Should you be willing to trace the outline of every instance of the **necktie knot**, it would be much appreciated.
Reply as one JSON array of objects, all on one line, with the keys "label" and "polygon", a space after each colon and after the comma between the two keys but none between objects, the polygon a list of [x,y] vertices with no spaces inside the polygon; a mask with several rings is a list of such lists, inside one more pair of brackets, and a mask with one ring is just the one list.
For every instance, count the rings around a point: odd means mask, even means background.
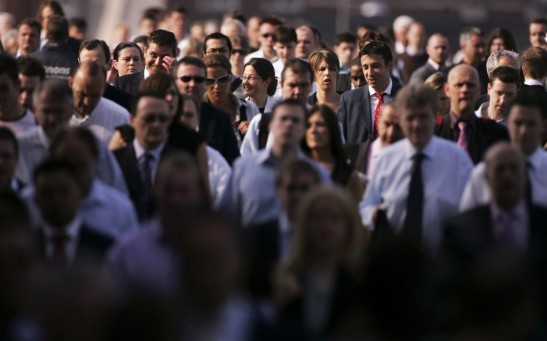
[{"label": "necktie knot", "polygon": [[457,123],[460,130],[465,130],[467,126],[467,122],[463,121],[460,121]]},{"label": "necktie knot", "polygon": [[386,94],[382,93],[375,93],[375,97],[381,102],[379,103],[383,103],[384,95]]},{"label": "necktie knot", "polygon": [[458,121],[457,126],[458,124],[459,129],[459,133],[457,141],[457,144],[461,147],[466,150],[468,149],[468,141],[466,129],[468,122],[462,121]]}]

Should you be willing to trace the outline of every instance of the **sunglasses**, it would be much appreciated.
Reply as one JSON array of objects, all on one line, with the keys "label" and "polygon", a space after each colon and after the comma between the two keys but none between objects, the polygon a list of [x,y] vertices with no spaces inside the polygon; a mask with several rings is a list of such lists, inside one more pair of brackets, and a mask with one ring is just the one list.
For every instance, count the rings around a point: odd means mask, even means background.
[{"label": "sunglasses", "polygon": [[209,86],[213,85],[216,83],[220,84],[224,84],[228,83],[230,79],[230,75],[228,73],[227,75],[216,78],[206,78],[206,84]]},{"label": "sunglasses", "polygon": [[205,81],[205,77],[199,76],[183,76],[178,79],[185,83],[188,83],[193,80],[196,83],[200,84],[204,82]]},{"label": "sunglasses", "polygon": [[247,50],[245,49],[233,49],[232,52],[233,55],[238,54],[242,55],[246,55],[247,54]]}]

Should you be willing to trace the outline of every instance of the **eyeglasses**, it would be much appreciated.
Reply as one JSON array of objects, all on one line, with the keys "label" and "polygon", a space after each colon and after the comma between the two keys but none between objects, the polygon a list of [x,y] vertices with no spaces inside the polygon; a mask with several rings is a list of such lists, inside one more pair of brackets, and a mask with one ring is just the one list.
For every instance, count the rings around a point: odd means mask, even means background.
[{"label": "eyeglasses", "polygon": [[260,35],[262,36],[262,37],[267,39],[268,38],[273,37],[273,33],[265,33]]},{"label": "eyeglasses", "polygon": [[239,78],[244,82],[246,81],[257,80],[261,80],[263,79],[259,77],[243,76]]},{"label": "eyeglasses", "polygon": [[229,52],[228,48],[224,47],[222,48],[212,48],[206,51],[206,54],[222,54],[227,53]]},{"label": "eyeglasses", "polygon": [[223,76],[215,78],[206,78],[206,84],[209,86],[213,85],[216,83],[220,84],[224,84],[228,83],[230,79],[230,75],[228,74]]},{"label": "eyeglasses", "polygon": [[245,49],[233,49],[232,51],[232,55],[238,54],[242,55],[246,55],[247,54],[247,50]]},{"label": "eyeglasses", "polygon": [[167,115],[157,114],[150,114],[148,115],[143,117],[143,122],[149,124],[154,123],[152,122],[159,121],[160,123],[164,123],[166,122],[171,118]]},{"label": "eyeglasses", "polygon": [[196,83],[200,84],[204,82],[205,81],[205,77],[199,76],[183,76],[178,79],[185,83],[188,83],[193,80]]}]

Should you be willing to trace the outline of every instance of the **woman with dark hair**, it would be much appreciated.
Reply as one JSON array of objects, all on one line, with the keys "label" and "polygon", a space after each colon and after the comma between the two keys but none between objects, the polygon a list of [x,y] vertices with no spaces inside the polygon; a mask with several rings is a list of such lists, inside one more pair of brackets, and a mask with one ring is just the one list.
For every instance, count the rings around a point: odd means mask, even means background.
[{"label": "woman with dark hair", "polygon": [[304,149],[313,159],[324,167],[329,172],[334,183],[347,188],[356,202],[361,201],[363,193],[363,187],[357,172],[348,164],[347,159],[342,144],[340,129],[335,113],[329,106],[323,105],[318,105],[311,109],[307,124],[307,128],[305,138]]},{"label": "woman with dark hair", "polygon": [[252,101],[246,101],[238,98],[233,95],[230,86],[230,80],[232,75],[231,70],[231,64],[226,56],[219,54],[209,54],[204,57],[203,61],[206,67],[206,75],[207,73],[206,84],[207,88],[204,98],[204,102],[208,102],[216,108],[228,114],[230,118],[240,145],[241,145],[241,140],[247,132],[249,122],[253,117],[259,113],[258,109]]},{"label": "woman with dark hair", "polygon": [[505,50],[510,50],[516,52],[518,52],[517,46],[514,38],[511,32],[507,29],[498,27],[499,28],[495,28],[491,31],[487,46],[488,55],[498,51]]},{"label": "woman with dark hair", "polygon": [[315,81],[317,85],[317,92],[310,95],[308,102],[309,105],[323,104],[328,106],[337,113],[340,98],[340,94],[336,93],[340,67],[340,63],[336,54],[332,51],[328,49],[321,49],[310,54],[308,60],[313,70]]},{"label": "woman with dark hair", "polygon": [[261,114],[270,113],[273,107],[277,102],[272,96],[275,94],[278,82],[275,76],[275,72],[271,62],[264,58],[253,58],[245,64],[243,74],[241,78],[242,80],[243,90],[247,100],[251,101],[257,106],[259,111]]},{"label": "woman with dark hair", "polygon": [[137,44],[129,41],[125,41],[117,45],[113,52],[113,69],[117,70],[117,75],[120,77],[129,74],[137,73],[144,70],[144,59],[143,54],[141,50]]}]

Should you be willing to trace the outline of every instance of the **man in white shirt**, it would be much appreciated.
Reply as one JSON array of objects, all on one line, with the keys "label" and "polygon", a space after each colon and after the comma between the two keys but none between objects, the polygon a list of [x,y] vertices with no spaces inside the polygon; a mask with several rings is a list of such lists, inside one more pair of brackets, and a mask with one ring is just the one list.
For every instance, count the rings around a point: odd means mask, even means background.
[{"label": "man in white shirt", "polygon": [[246,56],[244,62],[247,63],[250,59],[255,58],[264,58],[268,59],[272,63],[277,60],[277,56],[275,50],[274,51],[273,35],[277,27],[283,24],[278,18],[274,17],[267,17],[261,21],[259,26],[260,34],[259,40],[260,44],[260,49]]},{"label": "man in white shirt", "polygon": [[129,124],[129,113],[122,107],[114,102],[103,97],[105,82],[105,75],[103,66],[91,61],[81,63],[74,77],[69,78],[69,84],[72,88],[74,103],[74,112],[70,121],[70,126],[80,126],[87,127],[93,131],[96,135],[107,144],[110,140],[117,126]]},{"label": "man in white shirt", "polygon": [[[291,27],[285,25],[281,25],[276,28],[273,35],[274,49],[278,58],[275,62],[272,63],[276,78],[281,80],[281,75],[285,64],[288,60],[295,57],[295,50],[297,39],[296,31]],[[284,98],[280,82],[278,82],[277,90],[273,97],[277,100],[283,100]]]},{"label": "man in white shirt", "polygon": [[[519,94],[514,100],[509,109],[508,124],[508,128],[512,144],[524,154],[527,162],[527,175],[529,183],[526,194],[527,200],[536,205],[547,206],[547,173],[544,171],[547,166],[547,154],[543,149],[541,143],[544,124],[542,113],[543,107],[539,99],[531,95],[523,94]],[[460,210],[464,211],[490,202],[492,197],[485,176],[485,165],[483,161],[475,167],[465,188],[460,205]]]},{"label": "man in white shirt", "polygon": [[400,125],[406,138],[385,149],[378,158],[375,172],[369,183],[363,200],[360,205],[360,212],[365,226],[375,228],[378,210],[386,211],[388,221],[395,233],[403,238],[421,245],[427,250],[433,253],[437,251],[442,233],[442,226],[447,219],[458,213],[458,205],[464,188],[472,168],[472,163],[468,155],[455,144],[433,136],[436,119],[437,103],[434,90],[423,84],[408,85],[400,91],[396,100],[396,105],[400,119]]},{"label": "man in white shirt", "polygon": [[488,118],[495,121],[500,124],[507,125],[507,118],[510,102],[517,95],[517,91],[521,81],[518,71],[508,66],[501,66],[493,70],[489,78],[489,82],[487,86],[487,92],[489,96],[489,101],[481,104],[479,108],[475,112],[476,116],[480,118]]}]

